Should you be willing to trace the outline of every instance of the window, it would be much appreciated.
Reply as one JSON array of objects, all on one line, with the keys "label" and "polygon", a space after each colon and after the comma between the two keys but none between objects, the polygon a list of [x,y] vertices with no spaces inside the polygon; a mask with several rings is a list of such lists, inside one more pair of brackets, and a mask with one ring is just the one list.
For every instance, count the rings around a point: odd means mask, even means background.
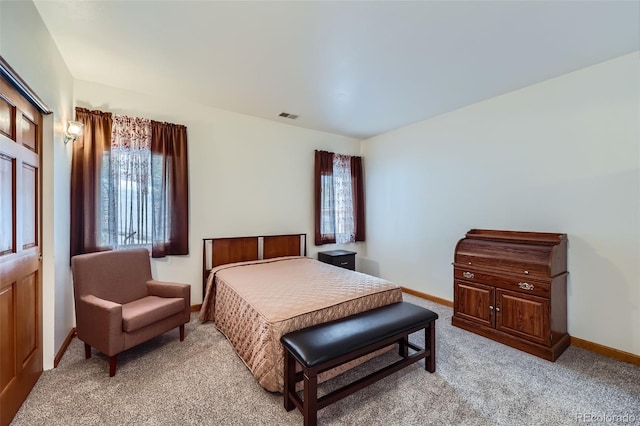
[{"label": "window", "polygon": [[364,198],[362,172],[362,158],[321,151],[316,151],[315,158],[315,173],[316,227],[315,234],[316,245],[335,243],[341,244],[364,240]]},{"label": "window", "polygon": [[85,124],[82,140],[75,143],[72,164],[72,174],[71,255],[107,249],[126,249],[143,247],[151,250],[153,257],[162,257],[166,255],[188,254],[188,183],[186,127],[179,125],[76,108],[77,119]]},{"label": "window", "polygon": [[[151,249],[154,196],[153,190],[151,140],[151,121],[147,119],[113,115],[111,138],[111,149],[104,153],[101,171],[100,194],[100,236],[99,245],[116,249],[138,248],[143,247]],[[159,175],[157,166],[154,174]]]}]

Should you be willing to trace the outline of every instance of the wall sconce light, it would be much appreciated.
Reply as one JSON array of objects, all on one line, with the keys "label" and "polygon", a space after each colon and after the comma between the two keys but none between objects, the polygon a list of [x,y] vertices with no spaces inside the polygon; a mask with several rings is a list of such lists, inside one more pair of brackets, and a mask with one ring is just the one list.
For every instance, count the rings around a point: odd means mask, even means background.
[{"label": "wall sconce light", "polygon": [[68,121],[67,129],[65,133],[64,142],[66,144],[69,142],[73,142],[82,134],[84,125],[80,122],[76,121]]}]

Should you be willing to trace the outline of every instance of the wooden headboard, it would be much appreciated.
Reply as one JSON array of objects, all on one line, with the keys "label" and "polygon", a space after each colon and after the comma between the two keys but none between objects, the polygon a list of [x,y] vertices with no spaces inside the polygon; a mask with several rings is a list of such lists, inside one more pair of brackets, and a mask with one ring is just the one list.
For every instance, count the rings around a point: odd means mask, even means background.
[{"label": "wooden headboard", "polygon": [[306,243],[306,234],[289,234],[285,235],[278,235],[220,238],[203,238],[203,298],[206,290],[206,282],[210,271],[215,267],[223,264],[287,256],[306,256],[307,252]]}]

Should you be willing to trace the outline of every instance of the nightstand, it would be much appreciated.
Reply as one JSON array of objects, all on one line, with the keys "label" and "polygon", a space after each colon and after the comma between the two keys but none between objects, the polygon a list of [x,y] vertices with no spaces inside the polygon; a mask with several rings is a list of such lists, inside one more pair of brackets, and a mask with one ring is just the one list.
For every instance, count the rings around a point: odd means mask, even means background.
[{"label": "nightstand", "polygon": [[328,251],[318,252],[318,260],[322,262],[330,264],[347,269],[351,270],[355,270],[355,258],[356,252],[349,251],[343,250],[334,250]]}]

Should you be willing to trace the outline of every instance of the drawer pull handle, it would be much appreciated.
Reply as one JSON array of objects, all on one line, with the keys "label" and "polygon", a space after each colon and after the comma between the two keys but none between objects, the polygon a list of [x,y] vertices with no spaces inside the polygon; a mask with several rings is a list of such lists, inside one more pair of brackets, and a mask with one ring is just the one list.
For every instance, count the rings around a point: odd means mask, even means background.
[{"label": "drawer pull handle", "polygon": [[489,305],[489,308],[492,312],[494,309],[495,308],[491,305]]},{"label": "drawer pull handle", "polygon": [[464,273],[463,271],[463,276],[466,278],[470,279],[474,278],[474,274],[470,272],[465,271]]},{"label": "drawer pull handle", "polygon": [[524,290],[532,290],[536,287],[533,285],[525,282],[521,282],[518,284],[519,288],[520,288]]},{"label": "drawer pull handle", "polygon": [[342,266],[347,265],[348,265],[349,262],[343,262],[339,264]]}]

